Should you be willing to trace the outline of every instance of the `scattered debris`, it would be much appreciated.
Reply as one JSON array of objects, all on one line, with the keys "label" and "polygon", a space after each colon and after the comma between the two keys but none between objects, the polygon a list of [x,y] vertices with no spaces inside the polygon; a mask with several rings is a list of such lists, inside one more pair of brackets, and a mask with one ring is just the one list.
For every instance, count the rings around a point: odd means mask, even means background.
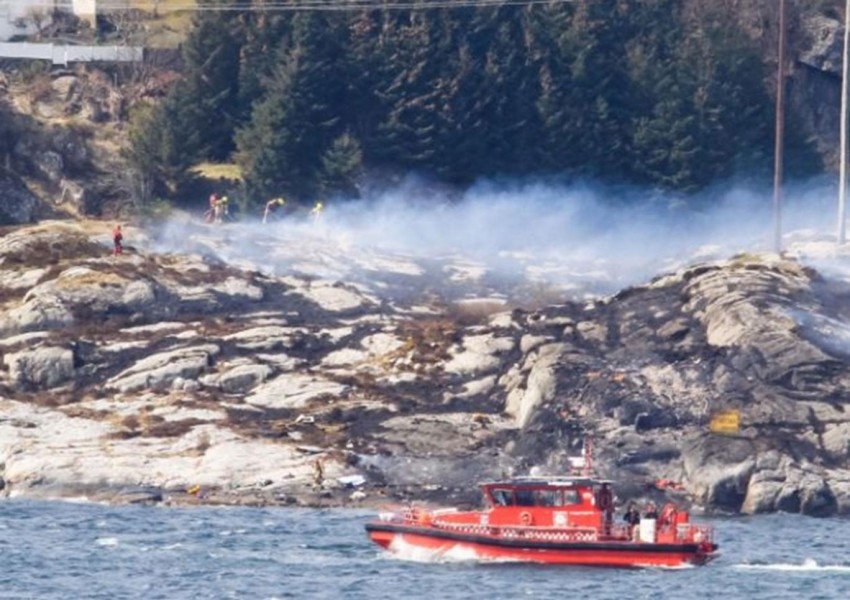
[{"label": "scattered debris", "polygon": [[299,445],[295,447],[297,451],[307,454],[317,454],[325,452],[324,448],[317,446],[303,445]]},{"label": "scattered debris", "polygon": [[367,480],[361,475],[358,474],[354,475],[349,475],[336,478],[339,483],[348,488],[358,487],[364,484]]}]

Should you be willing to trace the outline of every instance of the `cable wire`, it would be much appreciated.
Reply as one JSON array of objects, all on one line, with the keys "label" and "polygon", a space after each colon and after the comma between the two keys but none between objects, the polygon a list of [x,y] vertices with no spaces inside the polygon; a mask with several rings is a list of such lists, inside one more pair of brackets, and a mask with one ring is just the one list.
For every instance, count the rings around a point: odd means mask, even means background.
[{"label": "cable wire", "polygon": [[[275,0],[260,3],[242,4],[234,2],[226,2],[215,4],[198,4],[189,0],[181,3],[159,3],[154,0],[143,0],[136,2],[123,2],[119,0],[107,0],[96,4],[96,12],[112,12],[138,10],[159,11],[163,13],[188,12],[284,12],[311,11],[398,10],[423,10],[445,8],[469,8],[484,7],[549,5],[571,3],[576,0],[382,0],[294,0],[290,2]],[[58,9],[71,11],[73,7],[72,0],[44,0],[31,3],[27,10],[42,9],[49,10]],[[5,7],[20,8],[19,0],[0,0],[0,8]]]}]

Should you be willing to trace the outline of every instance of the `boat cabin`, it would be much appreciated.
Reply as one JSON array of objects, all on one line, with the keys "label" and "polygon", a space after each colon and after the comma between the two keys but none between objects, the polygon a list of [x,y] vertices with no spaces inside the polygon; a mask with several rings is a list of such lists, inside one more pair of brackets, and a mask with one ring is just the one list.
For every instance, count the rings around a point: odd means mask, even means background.
[{"label": "boat cabin", "polygon": [[613,494],[610,481],[586,477],[547,477],[543,478],[520,478],[497,482],[483,483],[481,487],[488,510],[488,521],[491,526],[512,525],[591,528],[598,529],[610,524],[613,518]]}]

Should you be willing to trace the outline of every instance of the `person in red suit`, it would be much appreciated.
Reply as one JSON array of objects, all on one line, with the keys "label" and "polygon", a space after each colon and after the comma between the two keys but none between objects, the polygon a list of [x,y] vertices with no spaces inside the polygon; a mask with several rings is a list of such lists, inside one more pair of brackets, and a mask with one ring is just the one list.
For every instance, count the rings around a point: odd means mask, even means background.
[{"label": "person in red suit", "polygon": [[123,236],[122,229],[120,224],[117,224],[113,230],[114,255],[119,255],[123,253]]}]

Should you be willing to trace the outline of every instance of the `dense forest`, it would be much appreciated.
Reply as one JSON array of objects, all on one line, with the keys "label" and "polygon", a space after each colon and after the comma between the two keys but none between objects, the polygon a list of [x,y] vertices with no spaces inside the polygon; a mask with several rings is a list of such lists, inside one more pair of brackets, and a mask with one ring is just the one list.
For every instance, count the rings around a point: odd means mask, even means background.
[{"label": "dense forest", "polygon": [[[689,192],[735,176],[761,177],[770,172],[773,153],[773,107],[764,60],[729,11],[712,7],[684,10],[681,0],[577,0],[545,4],[439,8],[390,9],[298,12],[218,11],[199,12],[183,48],[184,75],[161,103],[138,109],[133,118],[129,157],[138,174],[141,193],[178,186],[192,164],[204,160],[237,162],[243,171],[245,197],[256,203],[280,194],[305,201],[319,194],[356,197],[359,183],[369,174],[418,172],[460,186],[482,177],[584,177]],[[805,145],[790,132],[789,152],[805,153]]]}]

